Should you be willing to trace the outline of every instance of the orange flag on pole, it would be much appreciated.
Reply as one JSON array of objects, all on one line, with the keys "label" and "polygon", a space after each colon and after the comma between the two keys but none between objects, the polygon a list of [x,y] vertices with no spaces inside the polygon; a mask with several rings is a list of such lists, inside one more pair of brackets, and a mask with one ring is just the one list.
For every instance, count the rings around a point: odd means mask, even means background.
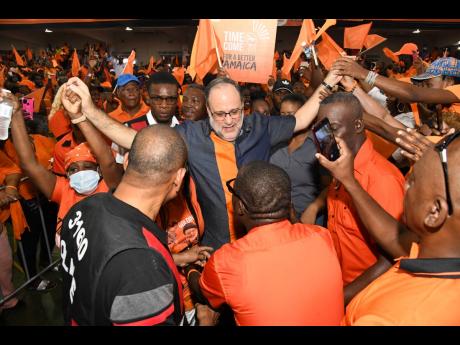
[{"label": "orange flag on pole", "polygon": [[[197,33],[195,36],[191,54],[190,59],[190,64],[187,68],[187,69],[186,73],[190,75],[193,81],[195,78],[196,74],[194,62],[196,59],[197,46],[198,32]],[[193,60],[193,64],[192,62]]]},{"label": "orange flag on pole", "polygon": [[220,64],[220,56],[223,51],[220,41],[215,32],[212,24],[209,19],[200,19],[198,29],[195,38],[194,46],[192,52],[191,66],[192,71],[195,71],[201,80],[203,80],[206,74],[210,71],[216,68],[217,64]]},{"label": "orange flag on pole", "polygon": [[182,85],[184,80],[185,74],[185,70],[187,70],[183,67],[174,67],[172,73],[173,75],[176,79],[180,85]]},{"label": "orange flag on pole", "polygon": [[13,50],[13,53],[15,57],[16,62],[18,66],[26,66],[26,65],[14,46],[12,46]]},{"label": "orange flag on pole", "polygon": [[315,41],[330,27],[334,25],[336,25],[336,19],[327,19],[325,23],[321,28],[316,34],[314,38]]},{"label": "orange flag on pole", "polygon": [[302,25],[297,41],[290,58],[284,61],[282,69],[282,73],[285,75],[289,74],[293,66],[304,50],[305,45],[310,45],[313,41],[315,37],[315,28],[312,19],[304,19]]},{"label": "orange flag on pole", "polygon": [[79,72],[80,68],[80,64],[77,52],[76,53],[76,49],[74,49],[74,52],[72,58],[72,65],[71,72],[73,77],[78,77]]},{"label": "orange flag on pole", "polygon": [[355,49],[361,50],[372,25],[372,22],[360,25],[353,27],[349,27],[345,28],[344,33],[344,48]]},{"label": "orange flag on pole", "polygon": [[[281,77],[282,79],[286,79],[290,81],[291,81],[291,78],[290,69],[284,69],[284,66],[287,64],[289,64],[290,60],[287,58],[285,54],[283,54],[283,66],[281,69]],[[292,55],[291,58],[292,60]],[[275,78],[276,80],[276,75]]]},{"label": "orange flag on pole", "polygon": [[34,112],[39,112],[40,110],[40,106],[44,96],[45,90],[46,87],[43,87],[36,90],[25,96],[23,97],[27,98],[31,98],[34,99]]},{"label": "orange flag on pole", "polygon": [[399,63],[399,57],[395,55],[396,54],[387,47],[384,47],[382,50],[386,56],[394,62],[397,63]]},{"label": "orange flag on pole", "polygon": [[123,70],[122,74],[134,74],[133,69],[133,65],[136,55],[136,54],[134,50],[132,50],[128,58],[128,61],[124,69]]},{"label": "orange flag on pole", "polygon": [[27,48],[26,51],[26,57],[28,61],[31,61],[33,58],[33,54],[31,49],[29,48]]},{"label": "orange flag on pole", "polygon": [[332,66],[336,59],[342,56],[344,56],[347,54],[343,50],[325,31],[322,35],[322,40],[316,47],[318,54],[318,56],[321,62],[327,70],[330,70]]},{"label": "orange flag on pole", "polygon": [[106,79],[106,83],[107,81],[110,85],[112,82],[112,77],[109,72],[106,65],[105,67],[104,65],[104,67],[103,71]]},{"label": "orange flag on pole", "polygon": [[373,48],[386,40],[387,39],[383,37],[375,34],[371,34],[367,36],[364,42],[364,47],[368,50]]},{"label": "orange flag on pole", "polygon": [[154,66],[155,61],[153,56],[150,57],[150,58],[148,67],[146,73],[149,74],[150,74],[153,69],[153,64]]}]

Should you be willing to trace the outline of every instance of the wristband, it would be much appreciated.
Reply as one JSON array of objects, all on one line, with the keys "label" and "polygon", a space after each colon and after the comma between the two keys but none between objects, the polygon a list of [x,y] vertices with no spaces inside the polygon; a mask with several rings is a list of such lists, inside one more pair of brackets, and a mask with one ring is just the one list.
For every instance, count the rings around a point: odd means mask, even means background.
[{"label": "wristband", "polygon": [[87,118],[85,114],[82,114],[81,116],[75,119],[71,119],[71,121],[73,124],[77,124],[86,120]]},{"label": "wristband", "polygon": [[18,189],[18,188],[12,185],[6,185],[5,189],[6,188],[11,188],[17,191]]},{"label": "wristband", "polygon": [[333,87],[325,82],[323,81],[322,80],[321,85],[322,85],[328,89],[328,90],[332,91]]},{"label": "wristband", "polygon": [[188,282],[191,273],[195,272],[199,273],[201,272],[196,269],[190,269],[187,273],[187,280]]}]

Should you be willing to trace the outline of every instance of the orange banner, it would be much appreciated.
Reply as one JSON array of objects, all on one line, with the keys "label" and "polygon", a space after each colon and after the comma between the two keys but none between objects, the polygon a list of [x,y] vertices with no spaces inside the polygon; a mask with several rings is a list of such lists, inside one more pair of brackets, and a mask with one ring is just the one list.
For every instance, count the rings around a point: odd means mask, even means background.
[{"label": "orange banner", "polygon": [[266,84],[269,77],[272,73],[273,65],[273,53],[275,49],[275,44],[277,25],[277,19],[241,19],[239,20],[212,20],[217,35],[223,47],[224,52],[222,53],[223,63],[223,67],[228,73],[232,79],[241,82],[249,82]]}]

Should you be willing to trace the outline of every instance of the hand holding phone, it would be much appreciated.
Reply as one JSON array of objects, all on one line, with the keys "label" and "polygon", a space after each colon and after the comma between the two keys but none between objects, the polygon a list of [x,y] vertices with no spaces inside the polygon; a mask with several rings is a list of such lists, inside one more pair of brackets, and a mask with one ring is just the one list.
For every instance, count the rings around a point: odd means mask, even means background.
[{"label": "hand holding phone", "polygon": [[21,100],[23,113],[24,119],[28,119],[33,120],[34,106],[34,99],[30,98],[22,98]]},{"label": "hand holding phone", "polygon": [[320,153],[330,161],[336,161],[340,156],[340,151],[336,141],[328,118],[324,118],[313,127],[312,132],[315,143],[317,147],[318,152]]}]

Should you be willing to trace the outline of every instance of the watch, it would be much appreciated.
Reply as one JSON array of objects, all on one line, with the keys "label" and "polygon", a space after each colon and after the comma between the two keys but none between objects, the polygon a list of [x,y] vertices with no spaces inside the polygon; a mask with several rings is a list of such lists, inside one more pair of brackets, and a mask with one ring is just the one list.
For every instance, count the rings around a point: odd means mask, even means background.
[{"label": "watch", "polygon": [[81,116],[75,119],[71,119],[71,121],[73,124],[77,124],[86,120],[87,118],[85,114],[82,114]]}]

